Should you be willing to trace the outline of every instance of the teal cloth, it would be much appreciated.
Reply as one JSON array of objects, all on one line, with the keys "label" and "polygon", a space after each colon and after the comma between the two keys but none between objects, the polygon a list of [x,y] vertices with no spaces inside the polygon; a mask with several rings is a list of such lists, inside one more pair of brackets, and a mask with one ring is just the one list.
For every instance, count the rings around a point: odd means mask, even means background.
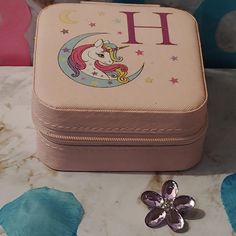
[{"label": "teal cloth", "polygon": [[232,174],[232,175],[227,176],[222,183],[221,188],[221,197],[227,214],[231,225],[234,231],[236,232],[236,191],[236,174]]},{"label": "teal cloth", "polygon": [[236,52],[233,48],[231,52],[226,51],[220,47],[217,43],[216,37],[216,33],[218,29],[220,21],[228,14],[231,14],[232,19],[227,24],[227,26],[221,34],[225,34],[224,46],[229,48],[229,44],[235,44],[235,27],[231,27],[235,24],[236,19],[236,15],[232,12],[236,11],[236,0],[204,0],[200,6],[194,14],[199,24],[204,60],[205,67],[224,68],[236,68]]},{"label": "teal cloth", "polygon": [[15,200],[5,205],[0,211],[0,224],[3,228],[8,236],[76,236],[78,227],[83,217],[84,211],[79,201],[75,198],[73,194],[69,192],[65,192],[45,187],[43,188],[34,189],[25,193]]}]

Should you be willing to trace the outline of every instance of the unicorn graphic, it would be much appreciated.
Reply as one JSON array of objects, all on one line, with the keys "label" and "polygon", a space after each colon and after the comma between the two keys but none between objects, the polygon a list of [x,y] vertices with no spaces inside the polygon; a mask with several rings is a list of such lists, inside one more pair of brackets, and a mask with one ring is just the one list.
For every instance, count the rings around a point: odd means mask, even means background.
[{"label": "unicorn graphic", "polygon": [[118,50],[128,47],[128,46],[119,47],[113,43],[107,40],[99,39],[93,44],[87,44],[79,46],[74,48],[68,58],[67,62],[69,66],[73,71],[72,77],[77,77],[80,75],[80,71],[82,71],[86,74],[92,76],[96,78],[108,80],[116,80],[121,83],[125,83],[129,82],[128,75],[127,77],[128,72],[128,68],[126,65],[119,63],[124,59],[117,55]]}]

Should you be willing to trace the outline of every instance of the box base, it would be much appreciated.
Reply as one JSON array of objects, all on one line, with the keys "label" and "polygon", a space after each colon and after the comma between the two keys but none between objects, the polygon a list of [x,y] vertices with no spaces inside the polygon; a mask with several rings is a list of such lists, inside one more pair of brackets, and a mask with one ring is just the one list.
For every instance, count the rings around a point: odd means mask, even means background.
[{"label": "box base", "polygon": [[38,152],[37,154],[41,161],[49,167],[56,170],[67,171],[175,171],[188,169],[194,166],[201,160],[204,138],[203,136],[193,143],[187,145],[165,146],[90,146],[59,145],[51,142],[39,135],[37,136]]}]

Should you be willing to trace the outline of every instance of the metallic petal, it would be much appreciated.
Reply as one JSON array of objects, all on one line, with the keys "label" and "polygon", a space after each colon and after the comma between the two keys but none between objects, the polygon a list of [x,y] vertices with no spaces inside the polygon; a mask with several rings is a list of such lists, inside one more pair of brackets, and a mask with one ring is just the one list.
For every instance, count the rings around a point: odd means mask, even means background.
[{"label": "metallic petal", "polygon": [[166,212],[164,211],[165,210],[159,207],[155,207],[157,208],[154,208],[149,212],[145,218],[145,222],[148,227],[154,228],[158,227],[162,223],[166,216]]},{"label": "metallic petal", "polygon": [[178,197],[174,200],[173,205],[174,206],[176,210],[181,211],[183,211],[189,209],[194,208],[195,204],[195,200],[191,197],[186,195],[183,195]]},{"label": "metallic petal", "polygon": [[153,191],[148,191],[144,192],[141,196],[141,199],[145,205],[146,204],[149,208],[153,208],[161,205],[165,202],[164,201],[161,195]]},{"label": "metallic petal", "polygon": [[165,182],[162,187],[162,196],[164,199],[173,200],[175,199],[178,193],[178,186],[176,182],[172,180],[169,180]]},{"label": "metallic petal", "polygon": [[173,208],[174,209],[171,209],[167,212],[166,219],[167,224],[169,225],[171,229],[175,231],[183,229],[184,225],[184,220],[180,214],[179,214],[177,210]]}]

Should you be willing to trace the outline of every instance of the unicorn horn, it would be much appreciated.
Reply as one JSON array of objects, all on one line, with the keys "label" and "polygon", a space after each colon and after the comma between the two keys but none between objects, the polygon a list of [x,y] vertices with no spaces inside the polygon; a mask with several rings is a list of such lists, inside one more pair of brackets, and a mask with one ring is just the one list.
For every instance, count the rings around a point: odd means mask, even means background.
[{"label": "unicorn horn", "polygon": [[127,48],[125,47],[129,47],[129,45],[125,45],[127,46],[118,47],[119,51],[121,49]]}]

